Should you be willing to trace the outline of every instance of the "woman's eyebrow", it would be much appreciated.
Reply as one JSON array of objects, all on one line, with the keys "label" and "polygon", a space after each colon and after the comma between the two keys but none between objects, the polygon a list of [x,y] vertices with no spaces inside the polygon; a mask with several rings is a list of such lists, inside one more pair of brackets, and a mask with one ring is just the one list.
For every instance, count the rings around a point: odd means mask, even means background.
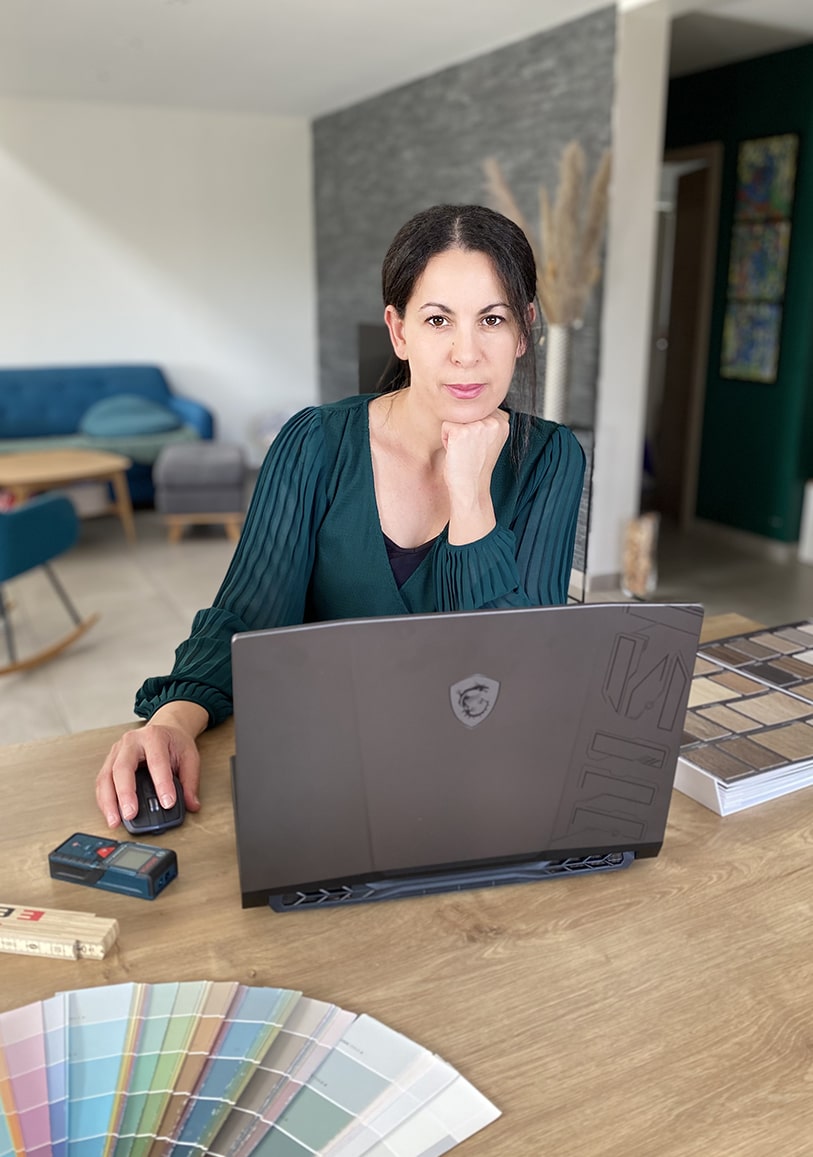
[{"label": "woman's eyebrow", "polygon": [[[451,314],[455,313],[450,307],[438,302],[428,302],[419,307],[419,312],[428,309],[432,309]],[[497,308],[510,308],[507,302],[499,301],[484,307],[478,311],[480,315],[487,314]]]},{"label": "woman's eyebrow", "polygon": [[435,302],[428,302],[418,308],[421,310],[432,309],[452,314],[453,312],[448,306]]}]

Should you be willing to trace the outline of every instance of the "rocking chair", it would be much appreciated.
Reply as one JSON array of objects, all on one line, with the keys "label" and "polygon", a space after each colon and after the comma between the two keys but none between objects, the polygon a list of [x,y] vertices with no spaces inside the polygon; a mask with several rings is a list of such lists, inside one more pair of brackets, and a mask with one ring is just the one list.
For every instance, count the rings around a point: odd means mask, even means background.
[{"label": "rocking chair", "polygon": [[[9,662],[0,668],[0,676],[38,666],[54,657],[85,633],[99,619],[97,614],[82,619],[50,565],[50,560],[73,546],[78,538],[79,524],[73,504],[63,495],[50,493],[37,496],[0,514],[0,617],[4,630]],[[53,588],[74,624],[74,628],[58,641],[31,655],[19,659],[11,621],[10,607],[4,594],[3,584],[37,567],[42,566]]]}]

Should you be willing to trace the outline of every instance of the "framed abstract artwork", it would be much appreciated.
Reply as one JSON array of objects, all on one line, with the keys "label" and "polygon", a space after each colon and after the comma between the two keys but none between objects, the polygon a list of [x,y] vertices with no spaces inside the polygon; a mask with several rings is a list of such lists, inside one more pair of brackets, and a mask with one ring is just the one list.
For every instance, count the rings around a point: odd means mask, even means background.
[{"label": "framed abstract artwork", "polygon": [[781,328],[791,236],[791,222],[795,189],[799,140],[795,133],[742,141],[738,147],[735,203],[731,239],[720,370],[721,377],[746,381],[771,383],[776,381],[781,347]]},{"label": "framed abstract artwork", "polygon": [[781,301],[784,295],[790,236],[790,224],[787,220],[767,223],[738,223],[733,226],[728,285],[728,296],[740,300],[761,300],[774,302]]},{"label": "framed abstract artwork", "polygon": [[757,382],[774,382],[777,374],[782,309],[778,304],[754,302],[740,302],[728,300],[724,322],[721,373],[724,377]]},{"label": "framed abstract artwork", "polygon": [[757,220],[789,218],[792,214],[799,138],[795,133],[742,141],[738,151],[736,207],[735,214],[738,219]]}]

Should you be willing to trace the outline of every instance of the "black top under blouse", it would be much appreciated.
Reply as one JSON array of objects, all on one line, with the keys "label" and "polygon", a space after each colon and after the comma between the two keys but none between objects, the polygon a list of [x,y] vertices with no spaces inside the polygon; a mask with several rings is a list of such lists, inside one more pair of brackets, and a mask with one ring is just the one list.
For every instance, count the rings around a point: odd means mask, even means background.
[{"label": "black top under blouse", "polygon": [[388,556],[396,584],[400,588],[415,571],[432,548],[436,540],[433,539],[415,548],[401,547],[382,532]]}]

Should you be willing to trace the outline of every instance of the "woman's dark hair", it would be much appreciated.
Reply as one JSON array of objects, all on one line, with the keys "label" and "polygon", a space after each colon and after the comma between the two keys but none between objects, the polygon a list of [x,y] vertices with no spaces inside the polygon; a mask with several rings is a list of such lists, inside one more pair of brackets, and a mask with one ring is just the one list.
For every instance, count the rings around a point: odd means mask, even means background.
[{"label": "woman's dark hair", "polygon": [[[382,267],[382,292],[385,306],[391,304],[402,318],[418,280],[433,257],[452,248],[480,252],[489,257],[503,286],[508,304],[524,341],[525,350],[517,361],[514,383],[521,391],[522,409],[535,410],[536,378],[535,338],[532,334],[527,306],[535,299],[537,275],[533,251],[523,231],[507,217],[482,205],[437,205],[418,213],[400,228],[386,253]],[[379,392],[390,392],[410,385],[409,363],[396,358],[394,354],[378,385]]]}]

